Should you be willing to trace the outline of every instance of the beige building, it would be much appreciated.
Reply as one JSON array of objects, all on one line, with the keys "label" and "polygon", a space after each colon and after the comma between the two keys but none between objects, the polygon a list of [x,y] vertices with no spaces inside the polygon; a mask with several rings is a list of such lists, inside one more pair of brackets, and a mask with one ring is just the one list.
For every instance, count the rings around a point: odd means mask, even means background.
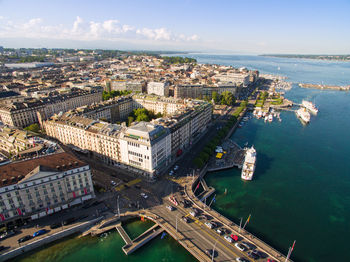
[{"label": "beige building", "polygon": [[169,96],[169,83],[167,82],[150,82],[148,83],[147,84],[147,94],[152,94],[160,96],[167,97]]},{"label": "beige building", "polygon": [[134,103],[133,105],[134,109],[141,108],[146,108],[146,109],[154,112],[155,113],[160,113],[164,115],[171,115],[175,113],[177,111],[185,108],[186,104],[183,100],[179,99],[175,99],[170,97],[168,98],[158,96],[144,95],[140,95],[136,96],[136,94],[133,98]]},{"label": "beige building", "polygon": [[73,112],[68,112],[62,115],[55,115],[51,119],[44,122],[44,127],[48,135],[55,138],[68,145],[73,145],[83,150],[89,150],[105,162],[112,165],[117,165],[121,164],[143,174],[151,177],[162,172],[177,155],[181,154],[182,150],[190,147],[197,137],[205,132],[212,117],[212,108],[211,104],[201,101],[186,101],[170,98],[164,98],[150,99],[133,97],[133,101],[139,107],[144,107],[155,112],[161,112],[169,116],[151,123],[143,122],[137,123],[127,128],[120,125],[112,124],[77,115]]},{"label": "beige building", "polygon": [[47,134],[48,135],[57,139],[63,143],[69,145],[73,145],[83,150],[88,150],[93,152],[106,163],[111,164],[115,164],[120,162],[119,155],[118,135],[121,129],[121,125],[110,124],[80,116],[71,115],[69,112],[60,116],[55,116],[50,120],[44,122],[44,127]]},{"label": "beige building", "polygon": [[0,166],[0,220],[6,222],[17,219],[29,218],[34,219],[45,216],[69,207],[78,204],[95,197],[91,176],[91,171],[90,166],[66,152],[62,153],[51,155],[29,160],[17,162]]},{"label": "beige building", "polygon": [[82,106],[102,101],[102,92],[93,90],[89,91],[78,89],[74,89],[68,94],[57,95],[46,97],[47,98],[35,99],[31,98],[22,102],[16,102],[4,105],[0,105],[0,117],[2,122],[7,125],[13,127],[25,127],[31,124],[40,122],[53,115],[56,113],[63,112]]}]

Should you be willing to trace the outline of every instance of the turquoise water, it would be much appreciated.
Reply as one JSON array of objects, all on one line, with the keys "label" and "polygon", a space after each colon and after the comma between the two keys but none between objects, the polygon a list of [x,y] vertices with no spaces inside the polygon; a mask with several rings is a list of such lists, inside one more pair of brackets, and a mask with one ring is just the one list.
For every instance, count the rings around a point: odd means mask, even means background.
[{"label": "turquoise water", "polygon": [[[257,147],[258,157],[257,167],[253,182],[243,182],[240,178],[240,171],[235,169],[209,174],[206,178],[209,184],[217,189],[215,208],[236,222],[242,217],[252,216],[247,228],[275,248],[286,253],[293,240],[297,241],[291,258],[295,261],[321,262],[328,261],[349,261],[347,236],[350,235],[350,195],[350,141],[349,137],[350,123],[350,92],[345,92],[302,89],[293,83],[293,89],[286,93],[286,97],[296,102],[306,98],[316,103],[320,110],[319,115],[312,117],[310,125],[303,126],[292,111],[281,113],[282,122],[265,123],[256,119],[252,119],[234,134],[232,139],[242,145],[247,142]],[[157,238],[127,258],[120,249],[125,244],[117,233],[111,233],[106,239],[90,238],[65,240],[17,261],[46,261],[50,262],[73,261],[95,262],[102,261],[191,261],[195,259],[169,236],[164,239]],[[289,81],[296,83],[300,82],[345,85],[350,85],[350,63],[248,56],[193,55],[201,63],[215,63],[257,69],[264,73],[286,75]],[[136,221],[127,226],[126,231],[135,236],[151,225]],[[223,194],[226,187],[228,191],[227,195]]]},{"label": "turquoise water", "polygon": [[[296,261],[349,261],[348,248],[350,229],[350,192],[350,141],[349,137],[350,123],[350,93],[346,92],[303,89],[293,83],[293,89],[286,93],[286,97],[297,103],[306,98],[316,103],[320,110],[319,115],[312,117],[310,125],[303,126],[292,111],[281,113],[282,122],[265,123],[260,120],[252,119],[232,136],[232,139],[242,145],[247,142],[255,146],[258,153],[256,173],[252,182],[243,182],[240,178],[240,170],[235,169],[210,174],[206,177],[208,184],[218,189],[215,208],[238,223],[240,217],[246,218],[252,214],[248,229],[279,250],[287,253],[288,248],[295,239],[296,243],[292,258]],[[221,57],[211,62],[230,63],[236,66],[246,65],[252,68],[259,68],[266,73],[278,73],[276,65],[280,65],[280,71],[294,82],[306,82],[334,84],[350,84],[350,63],[293,60],[255,57],[249,58],[250,64],[232,57]],[[306,73],[293,70],[296,68],[306,69]],[[202,59],[200,55],[199,62],[204,62],[208,58]],[[228,191],[227,195],[223,194],[226,187]]]},{"label": "turquoise water", "polygon": [[[177,242],[167,235],[162,240],[159,236],[131,255],[126,256],[121,249],[125,244],[119,234],[116,231],[112,231],[106,238],[95,237],[73,238],[58,242],[24,257],[16,259],[16,262],[71,262],[98,262],[121,261],[161,261],[165,262],[180,261],[194,261],[194,258],[181,247]],[[138,220],[130,223],[124,227],[132,239],[137,236],[154,224],[150,221],[142,222]]]}]

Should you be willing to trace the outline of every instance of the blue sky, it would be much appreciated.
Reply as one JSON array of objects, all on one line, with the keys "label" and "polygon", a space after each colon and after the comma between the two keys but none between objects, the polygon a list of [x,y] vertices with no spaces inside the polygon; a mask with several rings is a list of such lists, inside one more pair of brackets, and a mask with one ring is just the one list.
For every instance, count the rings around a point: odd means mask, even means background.
[{"label": "blue sky", "polygon": [[350,1],[335,0],[331,1],[297,0],[259,0],[240,1],[232,0],[213,1],[177,0],[112,1],[50,0],[0,0],[0,45],[7,47],[48,47],[81,48],[138,49],[161,50],[192,50],[231,53],[320,53],[339,54],[350,53]]}]

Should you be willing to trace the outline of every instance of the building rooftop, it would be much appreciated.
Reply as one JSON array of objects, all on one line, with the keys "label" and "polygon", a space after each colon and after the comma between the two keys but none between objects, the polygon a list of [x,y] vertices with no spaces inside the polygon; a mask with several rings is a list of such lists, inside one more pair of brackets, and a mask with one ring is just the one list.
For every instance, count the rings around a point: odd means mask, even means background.
[{"label": "building rooftop", "polygon": [[17,183],[30,173],[40,166],[42,170],[43,169],[58,172],[66,171],[75,168],[80,167],[88,165],[69,153],[64,152],[62,153],[45,156],[39,158],[17,162],[4,165],[0,167],[0,187],[11,185]]}]

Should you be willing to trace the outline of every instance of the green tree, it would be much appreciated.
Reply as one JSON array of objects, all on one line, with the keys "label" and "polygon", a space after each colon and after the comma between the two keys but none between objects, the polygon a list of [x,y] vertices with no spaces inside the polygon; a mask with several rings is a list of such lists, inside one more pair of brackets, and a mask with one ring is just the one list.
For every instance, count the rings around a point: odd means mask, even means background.
[{"label": "green tree", "polygon": [[27,127],[24,128],[25,130],[33,132],[38,133],[40,132],[40,128],[38,124],[34,123],[36,124],[32,124]]},{"label": "green tree", "polygon": [[128,126],[130,126],[134,121],[134,117],[130,116],[128,118]]},{"label": "green tree", "polygon": [[229,105],[233,105],[235,102],[235,98],[232,93],[228,91],[224,91],[221,95],[221,104],[231,106]]},{"label": "green tree", "polygon": [[213,93],[212,91],[212,98],[214,102],[214,103],[218,103],[219,101],[219,97],[218,93],[214,91]]}]

